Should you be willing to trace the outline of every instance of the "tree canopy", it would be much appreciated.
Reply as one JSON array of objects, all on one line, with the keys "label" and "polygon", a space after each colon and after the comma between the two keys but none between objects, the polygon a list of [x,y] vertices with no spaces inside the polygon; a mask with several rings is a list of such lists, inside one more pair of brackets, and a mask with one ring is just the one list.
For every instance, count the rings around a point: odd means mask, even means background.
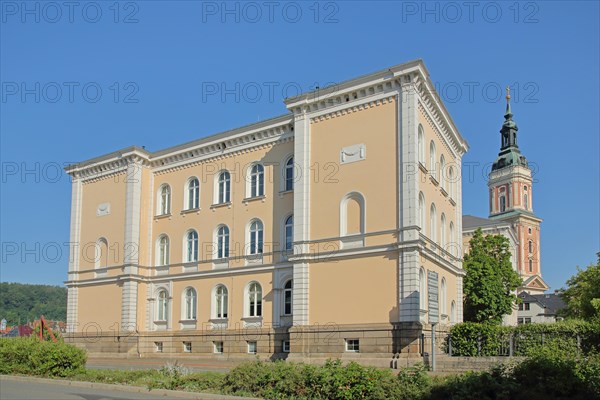
[{"label": "tree canopy", "polygon": [[577,268],[578,272],[567,281],[567,288],[562,291],[560,295],[565,302],[566,306],[562,313],[565,317],[578,318],[589,320],[600,320],[600,251],[597,255],[598,259],[596,265],[591,264],[585,269]]},{"label": "tree canopy", "polygon": [[67,291],[64,287],[44,285],[34,285],[2,282],[0,285],[0,319],[4,318],[10,326],[20,324],[24,324],[28,322],[37,319],[42,315],[49,320],[66,321]]},{"label": "tree canopy", "polygon": [[470,242],[470,250],[464,257],[463,265],[466,272],[463,283],[464,301],[464,320],[475,322],[501,322],[503,316],[512,313],[512,305],[518,300],[515,291],[522,283],[522,279],[512,267],[509,242],[507,238],[501,235],[483,235],[481,229],[478,228]]}]

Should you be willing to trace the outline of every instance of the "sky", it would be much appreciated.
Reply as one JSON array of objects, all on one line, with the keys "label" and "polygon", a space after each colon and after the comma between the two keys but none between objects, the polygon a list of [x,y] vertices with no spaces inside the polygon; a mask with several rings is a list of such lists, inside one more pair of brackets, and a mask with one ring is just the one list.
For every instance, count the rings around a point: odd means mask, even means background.
[{"label": "sky", "polygon": [[542,274],[552,289],[561,288],[576,269],[593,263],[600,248],[599,81],[600,76],[599,5],[597,1],[456,2],[389,1],[305,2],[95,1],[53,2],[1,0],[0,65],[1,246],[0,281],[62,285],[67,275],[71,186],[62,167],[135,144],[154,151],[288,112],[282,98],[376,71],[418,58],[423,59],[441,96],[470,149],[463,159],[463,213],[485,217],[488,213],[487,173],[499,150],[505,104],[503,87],[511,86],[513,116],[519,127],[519,145],[534,171],[533,211],[543,219],[541,234]]}]

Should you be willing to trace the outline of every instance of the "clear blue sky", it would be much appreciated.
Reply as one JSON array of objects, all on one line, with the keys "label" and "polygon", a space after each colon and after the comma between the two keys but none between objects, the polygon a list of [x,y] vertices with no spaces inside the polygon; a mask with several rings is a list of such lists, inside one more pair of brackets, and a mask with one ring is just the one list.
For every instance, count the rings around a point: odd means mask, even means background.
[{"label": "clear blue sky", "polygon": [[[463,160],[473,166],[476,175],[463,181],[464,213],[487,217],[488,197],[484,170],[497,156],[505,102],[498,88],[513,85],[513,113],[519,127],[519,146],[536,169],[534,210],[544,221],[542,227],[542,265],[544,278],[554,288],[561,287],[577,268],[593,262],[599,249],[599,74],[599,2],[475,2],[471,9],[462,2],[315,2],[280,2],[228,3],[225,10],[222,2],[162,1],[121,2],[117,10],[113,2],[79,2],[71,9],[61,3],[2,1],[1,46],[1,146],[2,168],[1,205],[2,281],[60,284],[66,279],[68,255],[63,244],[69,240],[70,181],[58,168],[134,144],[157,150],[286,112],[283,96],[368,73],[416,58],[423,58],[455,121],[472,148]],[[223,87],[239,94],[224,94]],[[19,253],[12,254],[16,242]]]}]

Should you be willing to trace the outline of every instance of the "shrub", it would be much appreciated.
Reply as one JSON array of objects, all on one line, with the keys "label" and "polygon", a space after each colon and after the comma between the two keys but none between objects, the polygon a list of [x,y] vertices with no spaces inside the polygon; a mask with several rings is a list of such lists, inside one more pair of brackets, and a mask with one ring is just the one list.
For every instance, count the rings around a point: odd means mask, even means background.
[{"label": "shrub", "polygon": [[20,374],[63,377],[70,376],[84,370],[87,357],[85,351],[69,344],[40,341],[34,337],[28,338],[14,338],[0,339],[0,373],[7,374]]}]

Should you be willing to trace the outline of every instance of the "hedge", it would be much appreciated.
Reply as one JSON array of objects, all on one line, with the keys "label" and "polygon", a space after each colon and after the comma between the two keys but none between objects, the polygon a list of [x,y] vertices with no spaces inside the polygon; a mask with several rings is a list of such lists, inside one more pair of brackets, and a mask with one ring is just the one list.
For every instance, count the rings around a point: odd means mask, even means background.
[{"label": "hedge", "polygon": [[600,324],[579,320],[568,320],[555,323],[524,324],[516,326],[502,326],[497,324],[465,322],[455,325],[451,328],[445,348],[449,351],[450,343],[453,356],[488,356],[509,355],[510,338],[512,334],[513,355],[518,356],[536,355],[542,348],[551,348],[557,351],[570,352],[580,352],[587,353],[600,350]]},{"label": "hedge", "polygon": [[80,372],[84,370],[87,357],[85,351],[74,346],[63,342],[56,343],[47,341],[41,341],[36,337],[24,337],[22,338],[6,338],[0,339],[0,374],[22,374],[55,377],[66,377]]}]

